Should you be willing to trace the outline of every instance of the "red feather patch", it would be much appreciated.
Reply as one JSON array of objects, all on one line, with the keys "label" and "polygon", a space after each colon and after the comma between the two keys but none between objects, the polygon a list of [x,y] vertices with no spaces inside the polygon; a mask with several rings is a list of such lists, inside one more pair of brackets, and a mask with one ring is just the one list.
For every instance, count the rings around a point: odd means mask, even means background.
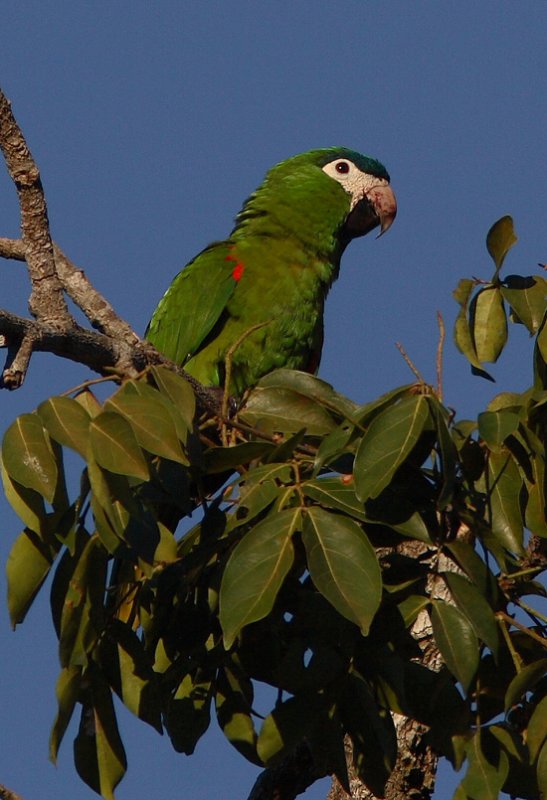
[{"label": "red feather patch", "polygon": [[226,256],[225,260],[230,261],[235,261],[236,264],[232,272],[232,276],[235,281],[239,282],[243,274],[245,268],[243,262],[238,261],[237,257],[231,253]]},{"label": "red feather patch", "polygon": [[238,263],[237,263],[233,270],[232,275],[235,281],[239,281],[241,278],[243,274],[244,270],[244,265],[240,262]]}]

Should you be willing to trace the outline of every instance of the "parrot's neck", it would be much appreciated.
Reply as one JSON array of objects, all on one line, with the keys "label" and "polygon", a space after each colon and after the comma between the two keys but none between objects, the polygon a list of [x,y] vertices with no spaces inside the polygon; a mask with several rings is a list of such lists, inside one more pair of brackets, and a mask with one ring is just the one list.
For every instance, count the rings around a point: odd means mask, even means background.
[{"label": "parrot's neck", "polygon": [[324,215],[312,208],[298,208],[291,202],[267,202],[257,195],[252,195],[236,218],[236,224],[229,239],[235,243],[239,240],[257,239],[263,241],[268,239],[282,241],[288,253],[300,254],[314,261],[321,282],[330,285],[337,277],[342,254],[348,241],[341,236],[341,225],[332,224],[326,225]]}]

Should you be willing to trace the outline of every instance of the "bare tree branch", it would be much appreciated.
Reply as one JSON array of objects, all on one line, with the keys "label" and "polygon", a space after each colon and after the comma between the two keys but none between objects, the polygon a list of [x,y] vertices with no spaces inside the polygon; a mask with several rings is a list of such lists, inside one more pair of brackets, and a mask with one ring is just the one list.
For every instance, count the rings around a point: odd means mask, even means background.
[{"label": "bare tree branch", "polygon": [[0,783],[0,800],[22,800],[22,797],[5,786]]},{"label": "bare tree branch", "polygon": [[[27,369],[31,351],[48,352],[83,364],[102,375],[115,372],[127,377],[134,377],[150,364],[159,363],[170,363],[146,343],[137,339],[136,344],[130,348],[122,341],[83,328],[75,324],[69,330],[59,330],[48,324],[38,322],[15,315],[4,309],[0,309],[0,333],[4,335],[10,345],[7,365],[3,374],[4,388],[16,388],[21,384]],[[12,356],[11,342],[17,342],[17,346]]]},{"label": "bare tree branch", "polygon": [[38,321],[47,321],[50,326],[62,329],[73,325],[73,319],[67,307],[64,297],[61,283],[57,275],[49,226],[46,204],[39,172],[22,133],[13,116],[10,103],[0,90],[0,144],[10,176],[14,183],[18,194],[21,216],[22,240],[32,288],[29,303],[30,312]]}]

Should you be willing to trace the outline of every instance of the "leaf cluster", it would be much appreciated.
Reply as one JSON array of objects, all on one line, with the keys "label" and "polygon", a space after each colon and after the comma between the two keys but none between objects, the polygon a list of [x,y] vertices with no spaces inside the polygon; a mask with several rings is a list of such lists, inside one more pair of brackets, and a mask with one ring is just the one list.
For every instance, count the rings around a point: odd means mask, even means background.
[{"label": "leaf cluster", "polygon": [[[193,390],[184,379],[161,366],[125,382],[102,404],[89,389],[47,401],[9,426],[2,445],[2,471],[6,496],[26,526],[14,543],[8,562],[9,608],[13,625],[21,624],[46,578],[51,575],[51,613],[59,644],[58,710],[49,745],[53,761],[74,713],[81,718],[74,745],[76,767],[83,780],[108,800],[126,770],[126,756],[117,724],[114,696],[142,721],[168,735],[175,750],[191,755],[214,715],[227,738],[246,758],[259,765],[274,767],[306,741],[319,774],[334,774],[348,788],[343,736],[351,735],[355,772],[376,795],[381,795],[398,756],[393,711],[426,725],[430,744],[458,768],[467,765],[456,799],[496,798],[501,789],[523,798],[537,798],[547,783],[547,727],[545,618],[522,598],[546,596],[539,578],[545,567],[545,410],[547,398],[542,337],[546,304],[527,279],[499,281],[500,253],[510,240],[505,221],[501,241],[489,233],[489,250],[497,260],[494,280],[479,292],[469,318],[467,284],[460,288],[456,340],[477,370],[504,346],[497,319],[505,301],[516,319],[535,331],[535,385],[521,395],[500,394],[476,421],[456,420],[431,387],[420,383],[399,388],[361,407],[315,377],[283,369],[264,377],[229,421],[197,417]],[[67,453],[83,462],[79,488],[71,494],[64,461]],[[430,627],[438,659],[428,659],[417,642],[416,627]],[[254,692],[261,683],[275,688],[277,697],[269,708],[260,708]]]}]

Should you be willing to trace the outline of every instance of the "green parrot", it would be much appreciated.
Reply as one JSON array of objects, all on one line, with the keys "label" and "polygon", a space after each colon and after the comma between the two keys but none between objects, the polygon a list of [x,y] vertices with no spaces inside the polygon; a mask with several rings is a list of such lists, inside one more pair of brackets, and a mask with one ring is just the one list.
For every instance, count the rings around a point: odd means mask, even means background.
[{"label": "green parrot", "polygon": [[[376,160],[344,147],[314,149],[281,162],[269,171],[260,187],[244,203],[229,237],[206,247],[177,275],[156,308],[145,335],[155,347],[206,386],[224,387],[234,396],[239,396],[266,374],[281,366],[315,373],[319,365],[323,339],[323,313],[326,294],[338,274],[341,256],[349,241],[380,226],[381,235],[391,226],[396,214],[396,202],[385,167]],[[230,386],[225,386],[227,360],[230,365]]]}]

